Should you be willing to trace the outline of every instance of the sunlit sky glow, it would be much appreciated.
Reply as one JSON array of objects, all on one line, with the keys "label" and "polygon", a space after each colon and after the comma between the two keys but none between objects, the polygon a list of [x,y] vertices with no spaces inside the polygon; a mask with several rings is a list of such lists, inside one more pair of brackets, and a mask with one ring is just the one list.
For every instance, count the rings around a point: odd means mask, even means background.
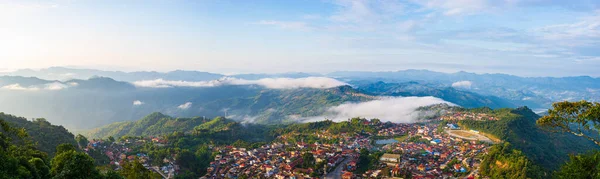
[{"label": "sunlit sky glow", "polygon": [[273,73],[297,71],[324,73],[343,70],[378,71],[391,71],[407,69],[426,69],[446,72],[467,71],[481,73],[506,73],[527,76],[562,76],[583,75],[600,76],[600,1],[594,0],[422,0],[292,0],[248,1],[244,0],[152,1],[128,1],[116,0],[90,1],[68,0],[42,1],[20,0],[10,1],[0,0],[0,70],[65,66],[118,70],[151,70],[166,71],[178,69],[228,73]]}]

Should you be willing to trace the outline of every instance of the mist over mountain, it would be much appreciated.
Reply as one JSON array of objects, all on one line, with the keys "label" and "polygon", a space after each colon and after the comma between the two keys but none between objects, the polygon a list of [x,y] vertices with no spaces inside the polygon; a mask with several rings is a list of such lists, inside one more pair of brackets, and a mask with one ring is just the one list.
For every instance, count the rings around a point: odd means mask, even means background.
[{"label": "mist over mountain", "polygon": [[600,78],[595,78],[587,76],[567,77],[522,77],[504,74],[478,74],[465,72],[449,73],[436,72],[425,70],[404,70],[406,71],[386,72],[354,72],[350,71],[329,73],[328,76],[343,80],[381,81],[392,83],[399,83],[412,81],[420,83],[451,87],[488,96],[494,96],[508,100],[518,106],[529,106],[534,109],[539,108],[548,108],[552,102],[568,100],[573,101],[581,100],[600,101]]},{"label": "mist over mountain", "polygon": [[[600,101],[600,82],[599,78],[583,77],[537,77],[533,78],[499,74],[449,73],[442,73],[423,70],[410,70],[394,72],[337,72],[325,75],[302,73],[268,74],[242,74],[229,76],[210,73],[190,71],[177,71],[164,73],[154,72],[127,72],[75,69],[56,67],[39,70],[21,70],[4,74],[14,76],[0,76],[0,100],[4,101],[0,106],[0,111],[27,117],[44,117],[53,123],[63,125],[70,129],[87,129],[101,126],[115,122],[136,120],[154,112],[159,112],[176,117],[204,116],[211,118],[218,116],[224,116],[239,121],[257,123],[291,123],[337,116],[344,110],[335,107],[346,106],[391,97],[435,97],[437,100],[426,100],[426,105],[442,102],[447,102],[464,107],[485,107],[497,108],[523,106],[528,106],[533,109],[548,108],[552,101],[569,100],[581,100]],[[400,108],[390,110],[418,108],[409,101],[397,100],[393,102],[403,104]],[[385,120],[410,121],[410,115],[397,114],[391,119]],[[57,74],[68,74],[74,79],[56,80]],[[387,110],[379,113],[362,113],[356,115],[385,115]],[[374,104],[389,104],[383,102]],[[369,105],[357,105],[363,107]]]}]

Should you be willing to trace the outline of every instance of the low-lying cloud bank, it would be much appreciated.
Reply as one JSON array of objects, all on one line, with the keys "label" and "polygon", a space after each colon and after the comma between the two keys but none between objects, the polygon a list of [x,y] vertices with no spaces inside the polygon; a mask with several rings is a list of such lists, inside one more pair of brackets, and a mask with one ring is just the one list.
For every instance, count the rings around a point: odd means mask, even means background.
[{"label": "low-lying cloud bank", "polygon": [[471,88],[472,84],[472,82],[470,81],[460,81],[452,83],[452,85],[450,86],[457,88]]},{"label": "low-lying cloud bank", "polygon": [[192,102],[187,102],[183,104],[182,104],[177,107],[178,108],[182,110],[186,110],[190,108],[192,106]]},{"label": "low-lying cloud bank", "polygon": [[333,107],[331,107],[325,115],[321,116],[304,119],[303,122],[310,122],[319,121],[327,119],[338,122],[339,121],[344,121],[356,117],[361,117],[369,119],[376,118],[380,119],[382,121],[389,121],[397,123],[412,123],[417,121],[423,114],[421,111],[416,111],[420,107],[443,103],[455,105],[451,103],[435,97],[384,97],[382,99],[358,103],[348,103]]},{"label": "low-lying cloud bank", "polygon": [[134,102],[133,100],[133,105],[135,106],[139,106],[144,104],[145,103],[139,100],[135,100]]},{"label": "low-lying cloud bank", "polygon": [[206,81],[198,81],[194,82],[188,81],[172,81],[160,79],[139,81],[133,82],[134,85],[138,87],[155,88],[187,87],[213,87],[227,85],[259,85],[267,88],[276,89],[283,89],[306,88],[330,88],[344,85],[348,84],[332,78],[322,77],[291,78],[265,78],[257,80],[249,80],[234,78],[227,77],[218,80]]},{"label": "low-lying cloud bank", "polygon": [[6,90],[25,91],[31,91],[48,90],[52,91],[61,90],[68,88],[70,86],[65,84],[57,82],[52,82],[54,83],[43,84],[45,85],[29,86],[22,86],[19,84],[18,83],[4,86],[0,87],[0,89]]}]

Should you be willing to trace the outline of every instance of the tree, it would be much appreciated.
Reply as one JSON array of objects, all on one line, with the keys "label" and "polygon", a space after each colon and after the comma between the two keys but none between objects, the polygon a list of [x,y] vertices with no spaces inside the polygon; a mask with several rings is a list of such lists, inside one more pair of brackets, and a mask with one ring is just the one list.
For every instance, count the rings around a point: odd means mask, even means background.
[{"label": "tree", "polygon": [[570,156],[570,160],[562,166],[559,170],[555,172],[555,178],[600,178],[600,152],[596,151],[596,152],[584,155],[576,155],[578,156],[572,155]]},{"label": "tree", "polygon": [[314,167],[315,163],[315,159],[312,153],[308,152],[307,152],[302,155],[303,162],[302,166],[305,168],[310,168]]},{"label": "tree", "polygon": [[45,161],[39,158],[33,158],[28,161],[30,165],[34,167],[35,168],[37,173],[40,178],[50,178],[50,169],[48,165],[47,165]]},{"label": "tree", "polygon": [[[55,179],[94,179],[102,177],[97,169],[95,168],[94,161],[91,157],[84,153],[73,150],[68,150],[66,151],[57,149],[57,151],[62,151],[59,153],[57,153],[56,157],[53,158],[51,162],[51,172]],[[65,149],[64,145],[60,145]]]},{"label": "tree", "polygon": [[538,125],[545,127],[556,132],[567,132],[587,139],[593,141],[596,145],[600,145],[600,135],[597,134],[600,132],[600,103],[596,102],[590,102],[583,100],[576,102],[571,102],[567,101],[554,103],[553,108],[548,110],[548,115],[541,118],[537,121]]},{"label": "tree", "polygon": [[57,151],[56,153],[57,155],[64,152],[72,151],[76,151],[76,149],[73,145],[66,143],[62,144],[61,144],[56,147],[56,151]]},{"label": "tree", "polygon": [[[44,161],[39,158],[46,158],[46,154],[31,148],[32,144],[27,140],[23,140],[28,136],[25,130],[14,128],[2,119],[0,119],[0,178],[40,178],[49,176],[44,171],[44,164],[48,168]],[[20,140],[26,142],[22,145],[14,145],[11,137],[16,137]],[[39,165],[39,167],[35,167]]]},{"label": "tree", "polygon": [[109,136],[107,140],[108,140],[108,142],[112,144],[113,143],[115,142],[115,138],[113,136]]},{"label": "tree", "polygon": [[162,178],[155,173],[147,169],[141,164],[137,158],[133,161],[124,161],[122,165],[121,166],[123,167],[121,171],[120,172],[121,175],[128,179],[148,179],[157,178],[155,179]]},{"label": "tree", "polygon": [[75,147],[70,144],[61,144],[56,147],[56,155],[51,161],[51,168],[50,172],[54,177],[52,178],[59,179],[66,178],[71,179],[88,178],[92,179],[97,178],[102,178],[99,172],[95,167],[95,162],[93,158],[86,154],[82,152],[77,152]]},{"label": "tree", "polygon": [[80,134],[78,134],[75,138],[76,141],[79,146],[79,148],[83,148],[87,147],[88,143],[89,143],[88,139],[84,136]]}]

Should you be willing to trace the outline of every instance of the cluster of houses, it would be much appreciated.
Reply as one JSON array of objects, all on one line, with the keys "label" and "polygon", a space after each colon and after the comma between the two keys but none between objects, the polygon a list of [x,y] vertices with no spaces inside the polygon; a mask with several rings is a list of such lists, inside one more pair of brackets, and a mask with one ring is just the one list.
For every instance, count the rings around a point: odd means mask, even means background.
[{"label": "cluster of houses", "polygon": [[[367,138],[360,137],[351,143],[346,143],[342,142],[335,144],[321,144],[317,142],[309,144],[302,142],[293,143],[285,142],[277,142],[254,149],[238,148],[231,146],[217,147],[213,149],[219,153],[207,169],[208,173],[204,178],[238,178],[242,177],[255,178],[272,178],[285,179],[308,178],[320,177],[332,171],[337,167],[344,167],[344,170],[350,171],[356,168],[356,160],[358,156],[357,150],[365,145],[370,143]],[[304,163],[302,156],[307,153],[314,156],[315,164],[324,164],[319,168],[306,168],[301,165]],[[341,165],[344,160],[350,160],[344,164],[344,166]]]},{"label": "cluster of houses", "polygon": [[[377,134],[381,136],[391,136],[406,135],[410,136],[403,141],[374,147],[370,137],[359,135],[353,136],[345,133],[333,135],[323,131],[314,134],[320,137],[327,138],[340,138],[339,143],[332,144],[310,143],[299,142],[293,143],[279,141],[254,149],[236,148],[231,146],[217,147],[213,149],[219,152],[208,169],[208,174],[203,178],[272,178],[285,179],[308,178],[322,178],[330,172],[334,172],[337,167],[341,167],[342,171],[338,177],[343,178],[377,178],[382,177],[384,167],[390,171],[391,177],[409,173],[414,178],[429,178],[452,177],[460,176],[466,178],[479,176],[476,172],[481,162],[479,154],[488,152],[489,144],[473,141],[468,141],[450,136],[446,133],[437,130],[437,124],[387,124],[379,126]],[[370,170],[365,173],[354,173],[357,167],[359,151],[364,148],[374,151],[374,150],[389,151],[380,158],[378,169]],[[302,168],[303,161],[302,156],[306,153],[310,153],[315,159],[317,163],[325,163],[321,168]],[[420,140],[411,140],[408,138],[418,138]]]},{"label": "cluster of houses", "polygon": [[[381,162],[392,168],[392,175],[394,175],[394,171],[407,171],[411,173],[412,178],[434,178],[460,176],[467,177],[477,177],[476,169],[479,167],[481,160],[478,154],[487,152],[489,145],[478,141],[466,141],[462,139],[449,136],[447,133],[436,130],[438,124],[428,124],[423,126],[419,125],[411,125],[407,129],[410,136],[420,138],[420,140],[407,140],[387,145],[382,147],[383,150],[390,151],[395,154],[384,154],[380,159]],[[372,173],[368,176],[374,175]]]},{"label": "cluster of houses", "polygon": [[99,151],[108,157],[110,161],[109,164],[117,170],[122,169],[121,164],[125,161],[134,161],[137,159],[143,166],[152,171],[157,172],[164,176],[173,176],[179,169],[178,165],[174,161],[174,156],[170,156],[169,158],[163,158],[161,166],[152,166],[150,159],[148,155],[144,153],[134,153],[133,148],[143,145],[150,142],[158,146],[163,146],[168,142],[161,137],[146,137],[142,138],[135,138],[125,139],[121,141],[117,142],[113,142],[101,139],[94,139],[89,141],[88,145],[84,147],[84,151],[89,154],[90,150],[93,149]]},{"label": "cluster of houses", "polygon": [[[212,151],[217,153],[207,169],[207,173],[203,178],[276,178],[281,179],[322,178],[333,175],[337,178],[379,178],[383,175],[400,177],[409,174],[412,178],[469,177],[478,177],[477,170],[481,161],[479,153],[487,153],[490,144],[474,141],[468,141],[450,136],[445,132],[438,130],[438,124],[433,123],[421,124],[405,124],[380,123],[376,124],[377,132],[359,135],[346,133],[332,134],[327,131],[318,131],[311,135],[323,140],[336,142],[319,143],[293,142],[287,140],[297,134],[292,133],[281,136],[273,142],[257,148],[238,148],[231,146],[211,146]],[[159,166],[152,166],[149,157],[143,153],[134,153],[131,148],[149,143],[160,146],[164,145],[168,142],[159,137],[147,137],[111,143],[101,140],[92,140],[84,150],[93,149],[100,150],[103,154],[109,157],[111,163],[119,169],[119,164],[126,160],[132,161],[137,159],[147,168],[167,178],[173,177],[179,169],[173,156],[164,159]],[[387,151],[379,159],[379,165],[365,173],[355,173],[361,149],[367,149],[371,151]],[[468,118],[494,120],[495,118],[482,114],[457,113],[445,116],[460,120]],[[397,142],[378,145],[371,139],[373,135],[390,137],[405,136]],[[308,168],[303,158],[307,155],[311,155],[315,162]],[[448,124],[447,129],[457,129],[456,124]]]}]

